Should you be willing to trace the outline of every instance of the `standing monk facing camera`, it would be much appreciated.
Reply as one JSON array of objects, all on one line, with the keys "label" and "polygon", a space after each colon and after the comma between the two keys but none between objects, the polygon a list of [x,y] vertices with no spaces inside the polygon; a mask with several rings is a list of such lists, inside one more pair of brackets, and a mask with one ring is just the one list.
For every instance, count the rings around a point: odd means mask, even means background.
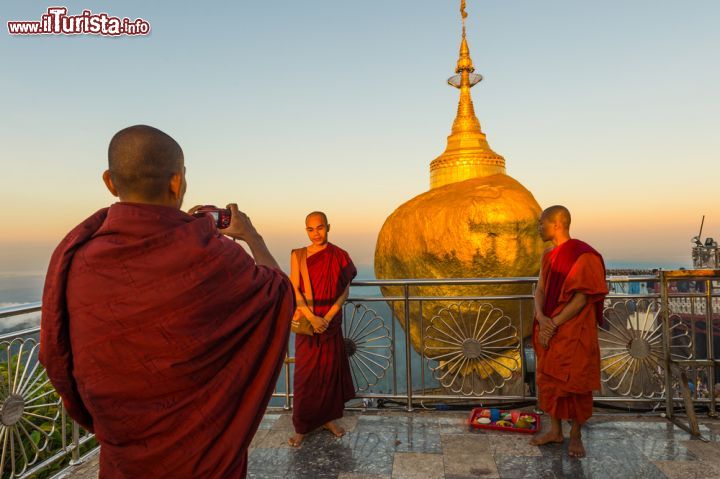
[{"label": "standing monk facing camera", "polygon": [[[39,358],[70,416],[95,435],[100,445],[100,479],[206,479],[245,478],[247,466],[247,450],[271,396],[285,355],[294,305],[292,287],[246,215],[232,205],[229,228],[218,230],[211,216],[195,217],[180,210],[186,188],[183,151],[174,139],[157,129],[139,124],[119,131],[111,140],[108,151],[109,168],[102,176],[108,189],[120,201],[93,214],[70,232],[55,250],[48,269],[43,296]],[[247,242],[252,256],[225,235]]]},{"label": "standing monk facing camera", "polygon": [[533,445],[564,442],[561,421],[568,420],[572,422],[568,452],[571,457],[584,457],[585,451],[581,437],[581,427],[592,415],[593,400],[592,391],[600,389],[600,359],[597,324],[602,322],[604,298],[608,292],[605,279],[605,268],[602,256],[589,245],[579,240],[571,238],[569,232],[571,217],[567,208],[557,205],[544,210],[539,221],[539,230],[543,241],[552,241],[553,247],[545,252],[542,259],[541,273],[535,295],[536,320],[534,324],[533,342],[537,357],[537,380],[540,408],[550,414],[552,423],[551,431],[530,441]]},{"label": "standing monk facing camera", "polygon": [[330,228],[326,215],[321,212],[312,212],[305,218],[306,231],[311,242],[308,247],[291,251],[291,280],[296,291],[296,320],[302,318],[310,323],[311,329],[310,334],[296,334],[293,417],[296,434],[287,441],[292,447],[300,447],[305,435],[322,426],[339,438],[345,433],[334,421],[342,417],[345,403],[355,397],[354,388],[342,332],[342,306],[348,296],[350,283],[357,273],[356,269],[347,252],[327,241]]}]

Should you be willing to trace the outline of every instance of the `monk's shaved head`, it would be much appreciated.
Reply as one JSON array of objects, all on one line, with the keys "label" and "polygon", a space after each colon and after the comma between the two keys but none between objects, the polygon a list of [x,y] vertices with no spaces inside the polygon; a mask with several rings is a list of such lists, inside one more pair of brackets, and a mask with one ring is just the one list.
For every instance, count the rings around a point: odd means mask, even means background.
[{"label": "monk's shaved head", "polygon": [[566,207],[559,205],[554,205],[544,210],[541,217],[542,218],[552,222],[559,222],[565,229],[569,229],[571,222],[571,216],[569,211]]},{"label": "monk's shaved head", "polygon": [[150,200],[156,200],[162,198],[166,194],[170,180],[175,174],[181,173],[184,165],[183,152],[178,143],[171,137],[158,129],[144,125],[137,125],[123,129],[113,136],[108,149],[108,160],[110,177],[121,198],[130,196]]},{"label": "monk's shaved head", "polygon": [[314,216],[320,216],[324,225],[328,225],[328,221],[327,217],[325,213],[320,211],[313,211],[306,216],[306,221],[305,219],[306,224],[307,224],[310,218]]},{"label": "monk's shaved head", "polygon": [[305,224],[306,226],[306,232],[313,245],[316,247],[322,247],[327,244],[330,227],[326,214],[320,211],[313,211],[306,216]]}]

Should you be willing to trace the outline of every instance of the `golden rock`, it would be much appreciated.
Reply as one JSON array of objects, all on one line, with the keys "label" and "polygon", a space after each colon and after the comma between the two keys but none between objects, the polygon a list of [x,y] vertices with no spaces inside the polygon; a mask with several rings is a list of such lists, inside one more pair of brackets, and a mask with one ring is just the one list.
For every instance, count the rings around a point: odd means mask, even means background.
[{"label": "golden rock", "polygon": [[[531,192],[505,173],[505,159],[491,149],[474,111],[470,89],[483,78],[475,73],[466,37],[463,17],[463,32],[456,72],[447,82],[460,90],[458,109],[445,151],[430,165],[430,189],[400,206],[386,220],[377,239],[375,255],[375,275],[380,279],[419,278],[458,278],[535,276],[539,273],[540,257],[545,247],[536,229],[541,209]],[[506,284],[489,286],[414,286],[411,294],[434,297],[531,294],[529,285]],[[411,301],[409,330],[414,348],[419,351],[429,345],[424,333],[432,317],[452,304],[448,301]],[[532,305],[529,299],[523,302],[493,301],[493,307],[500,308],[509,317],[517,331],[527,337],[532,331]],[[471,361],[460,367],[464,375],[473,370],[482,378],[487,378],[487,371],[497,371],[501,379],[507,379],[508,374],[477,355],[477,361]],[[520,352],[516,349],[497,359],[497,363],[520,361]],[[403,327],[407,330],[402,302],[395,301],[392,306]],[[384,296],[396,296],[403,293],[398,288],[383,288]],[[473,338],[458,337],[460,350]],[[459,329],[473,331],[471,324]],[[467,318],[473,318],[473,314],[460,314]],[[479,341],[478,352],[484,347]],[[525,317],[521,328],[520,316]]]},{"label": "golden rock", "polygon": [[[545,246],[537,232],[537,222],[541,209],[530,192],[508,175],[493,175],[485,177],[474,178],[433,189],[416,197],[397,208],[385,221],[377,240],[375,256],[375,273],[377,278],[452,278],[537,276],[539,269],[539,259]],[[487,286],[418,286],[413,294],[432,296],[458,296],[531,294],[528,285],[508,285]],[[520,328],[518,303],[503,301],[502,308]],[[424,302],[426,319],[448,304],[437,301]],[[415,321],[410,326],[411,336],[416,349],[420,349],[420,321]],[[526,306],[523,335],[530,335],[532,322],[530,307]],[[388,296],[401,294],[396,288],[385,288],[383,292]],[[395,309],[404,324],[402,305],[396,302]],[[419,305],[413,304],[414,312],[419,313]],[[411,318],[419,318],[418,314],[411,314]]]}]

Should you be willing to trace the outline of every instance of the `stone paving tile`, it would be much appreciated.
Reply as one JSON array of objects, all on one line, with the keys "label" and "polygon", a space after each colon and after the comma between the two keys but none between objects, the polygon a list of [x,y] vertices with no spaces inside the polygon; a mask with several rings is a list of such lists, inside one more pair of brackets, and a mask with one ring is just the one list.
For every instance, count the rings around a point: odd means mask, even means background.
[{"label": "stone paving tile", "polygon": [[669,479],[710,479],[720,477],[720,467],[710,463],[702,461],[654,461],[654,463],[663,474]]},{"label": "stone paving tile", "polygon": [[396,418],[389,416],[362,416],[357,419],[356,430],[371,431],[375,434],[395,452],[441,453],[440,439],[440,429],[437,417],[420,416],[416,417],[400,416]]},{"label": "stone paving tile", "polygon": [[585,458],[581,459],[572,459],[564,455],[550,459],[546,457],[496,456],[495,460],[501,479],[550,479],[561,478],[584,479],[665,479],[665,475],[652,464],[635,461],[630,463],[619,461],[610,462],[606,459]]},{"label": "stone paving tile", "polygon": [[447,453],[443,455],[444,470],[446,479],[487,478],[498,479],[500,476],[493,456],[488,452],[481,454],[472,454],[453,452],[455,453]]},{"label": "stone paving tile", "polygon": [[301,448],[255,448],[250,454],[249,472],[252,477],[264,478],[271,477],[335,479],[339,474],[352,472],[385,476],[389,476],[392,469],[392,452],[378,440],[351,431],[342,438],[337,438],[327,432],[312,434],[307,436]]},{"label": "stone paving tile", "polygon": [[414,430],[400,431],[394,436],[395,452],[402,452],[436,453],[437,454],[441,453],[441,443],[439,429],[434,431],[420,429],[422,430],[412,429]]},{"label": "stone paving tile", "polygon": [[711,422],[702,423],[702,421],[699,426],[701,434],[705,439],[716,442],[720,442],[720,420],[710,420]]},{"label": "stone paving tile", "polygon": [[261,444],[270,432],[270,430],[268,429],[258,429],[258,430],[253,438],[249,447],[251,450],[255,448],[260,444]]},{"label": "stone paving tile", "polygon": [[450,434],[441,436],[443,449],[443,459],[446,479],[450,477],[456,479],[475,477],[492,478],[500,478],[491,452],[492,448],[491,443],[498,438],[475,434]]},{"label": "stone paving tile", "polygon": [[681,442],[682,446],[686,448],[688,452],[692,454],[698,459],[697,461],[687,460],[657,460],[653,462],[669,479],[689,479],[712,478],[720,477],[720,442],[715,441],[707,442],[695,439]]},{"label": "stone paving tile", "polygon": [[666,460],[677,461],[684,461],[695,460],[696,456],[688,450],[683,441],[675,440],[668,437],[648,435],[642,436],[635,436],[631,439],[635,445],[648,459],[662,461]]},{"label": "stone paving tile", "polygon": [[292,419],[290,414],[284,414],[275,421],[271,429],[267,430],[267,432],[261,440],[257,441],[254,447],[258,448],[287,449],[291,448],[287,442],[289,437],[291,437],[294,433],[294,428],[292,424]]},{"label": "stone paving tile", "polygon": [[273,479],[287,477],[289,473],[290,457],[291,450],[287,449],[256,448],[249,453],[248,462],[248,478],[253,479]]},{"label": "stone paving tile", "polygon": [[498,472],[501,479],[553,479],[563,477],[562,468],[558,474],[557,467],[554,468],[552,464],[537,457],[507,457],[497,456],[495,459]]},{"label": "stone paving tile", "polygon": [[363,415],[358,417],[358,425],[367,427],[371,427],[375,429],[386,428],[395,429],[405,427],[430,427],[439,428],[439,418],[430,416],[426,413],[419,414],[415,416],[404,414],[395,416],[391,413],[388,415]]},{"label": "stone paving tile", "polygon": [[444,455],[463,454],[473,454],[482,455],[491,453],[490,439],[486,436],[482,436],[466,434],[466,435],[441,435],[442,445],[442,451]]},{"label": "stone paving tile", "polygon": [[[682,442],[693,438],[690,435],[664,420],[656,421],[630,421],[616,420],[591,422],[582,429],[583,439],[586,444],[602,444],[615,449],[615,445],[630,442],[634,448],[651,460],[692,460],[696,458]],[[563,423],[564,434],[569,437],[569,426]],[[612,440],[612,444],[608,444],[607,440]],[[705,426],[702,431],[709,431]]]},{"label": "stone paving tile", "polygon": [[347,432],[351,432],[355,430],[359,416],[356,414],[347,414],[336,422],[341,427]]},{"label": "stone paving tile", "polygon": [[283,415],[280,414],[265,414],[262,419],[258,429],[259,430],[271,429],[275,424],[278,419]]},{"label": "stone paving tile", "polygon": [[700,460],[715,464],[720,465],[720,442],[706,442],[698,440],[692,440],[690,441],[683,441],[682,443],[687,449],[691,453]]},{"label": "stone paving tile", "polygon": [[[250,465],[258,464],[261,472],[267,475],[277,466],[281,466],[277,473],[292,477],[313,477],[317,474],[321,477],[335,477],[339,474],[349,472],[364,474],[389,476],[392,472],[393,456],[395,448],[394,436],[381,432],[356,431],[345,433],[342,438],[337,438],[326,431],[322,431],[308,435],[300,448],[291,448],[282,443],[280,447],[259,447],[250,452]],[[271,431],[261,443],[266,446],[287,438],[286,431],[279,431],[273,439]],[[266,451],[270,454],[278,453],[280,463],[275,462],[263,463],[266,453],[258,454],[258,451]]]},{"label": "stone paving tile", "polygon": [[352,473],[341,473],[338,477],[338,479],[391,479],[391,476],[379,475],[360,474]]},{"label": "stone paving tile", "polygon": [[395,454],[392,472],[392,479],[445,479],[444,471],[443,456],[438,454],[410,453],[400,452]]},{"label": "stone paving tile", "polygon": [[287,414],[282,414],[277,418],[273,421],[271,429],[274,430],[281,430],[294,431],[294,427],[292,421],[292,413],[285,413]]},{"label": "stone paving tile", "polygon": [[587,456],[581,459],[569,458],[567,450],[569,439],[562,444],[555,444],[538,447],[543,457],[537,458],[516,457],[502,460],[497,455],[496,460],[501,477],[533,477],[528,475],[533,468],[537,468],[541,477],[579,477],[636,478],[661,479],[663,475],[648,459],[636,445],[634,437],[585,440]]},{"label": "stone paving tile", "polygon": [[[646,436],[651,433],[654,437],[663,437],[673,440],[688,440],[693,439],[691,435],[683,430],[675,426],[670,422],[662,418],[658,418],[638,420],[612,419],[603,418],[594,422],[592,418],[587,425],[583,427],[583,434],[594,434],[601,435],[605,437],[621,437],[630,434],[638,436]],[[700,432],[703,437],[716,439],[713,431],[705,424],[700,424]]]},{"label": "stone paving tile", "polygon": [[452,411],[448,412],[435,413],[437,418],[437,423],[441,425],[452,424],[467,424],[470,413],[466,411]]},{"label": "stone paving tile", "polygon": [[356,470],[357,466],[354,459],[351,443],[335,438],[329,435],[323,436],[317,435],[309,438],[303,448],[290,450],[289,477],[306,478],[335,478],[342,472],[352,472]]},{"label": "stone paving tile", "polygon": [[468,414],[451,414],[453,415],[438,418],[438,422],[441,434],[466,434],[472,429],[468,424]]},{"label": "stone paving tile", "polygon": [[706,425],[706,427],[715,434],[719,435],[720,437],[720,422],[717,421],[713,421],[713,422]]},{"label": "stone paving tile", "polygon": [[[598,460],[607,460],[609,464],[614,465],[617,461],[628,462],[648,461],[636,446],[631,438],[618,439],[613,438],[611,439],[599,439],[592,441],[584,441],[586,452],[586,458],[590,458]],[[543,457],[552,460],[566,458],[568,449],[569,439],[566,438],[563,444],[550,444],[538,447]]]},{"label": "stone paving tile", "polygon": [[467,426],[466,430],[460,434],[468,435],[481,436],[503,436],[508,434],[507,432],[478,428]]},{"label": "stone paving tile", "polygon": [[394,444],[390,439],[372,431],[357,430],[348,434],[341,440],[351,451],[351,466],[345,469],[346,472],[352,472],[361,474],[378,475],[385,475],[389,476],[392,472],[394,449]]},{"label": "stone paving tile", "polygon": [[493,455],[514,456],[543,456],[539,448],[539,447],[529,444],[529,441],[532,436],[523,434],[514,434],[516,435],[496,436],[489,440],[490,449]]}]

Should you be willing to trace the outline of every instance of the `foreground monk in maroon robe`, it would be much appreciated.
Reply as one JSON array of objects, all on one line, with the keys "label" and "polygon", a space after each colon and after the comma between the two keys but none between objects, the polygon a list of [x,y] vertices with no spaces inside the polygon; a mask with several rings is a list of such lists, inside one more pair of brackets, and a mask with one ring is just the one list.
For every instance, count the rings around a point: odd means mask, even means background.
[{"label": "foreground monk in maroon robe", "polygon": [[554,247],[546,251],[542,259],[542,268],[535,297],[536,318],[533,339],[538,362],[537,369],[537,379],[540,407],[551,415],[551,431],[532,440],[532,444],[562,443],[564,439],[561,424],[562,419],[572,421],[568,452],[571,457],[584,457],[585,451],[581,436],[581,427],[592,415],[593,398],[592,391],[600,389],[600,359],[597,326],[602,320],[604,298],[607,293],[604,262],[600,254],[584,242],[570,238],[569,230],[571,218],[568,210],[561,206],[553,206],[542,212],[539,228],[543,241],[553,241]]},{"label": "foreground monk in maroon robe", "polygon": [[[322,426],[339,438],[345,431],[333,421],[343,416],[345,402],[355,397],[354,388],[342,332],[342,306],[347,298],[351,281],[356,275],[357,271],[347,252],[328,242],[327,236],[330,229],[326,215],[321,212],[313,212],[306,217],[306,231],[311,242],[307,249],[307,265],[314,303],[312,311],[307,305],[302,294],[306,290],[300,272],[296,270],[296,261],[291,261],[291,278],[298,292],[296,296],[299,313],[305,316],[311,323],[315,332],[313,336],[296,334],[293,415],[293,422],[296,434],[288,440],[290,446],[299,447],[305,435]],[[292,255],[299,254],[296,249]]]},{"label": "foreground monk in maroon robe", "polygon": [[100,444],[100,479],[174,478],[244,478],[247,471],[247,450],[271,395],[284,358],[294,304],[292,287],[247,217],[231,204],[232,222],[222,233],[247,242],[255,260],[239,245],[219,233],[211,216],[196,218],[179,210],[185,190],[183,151],[171,137],[149,126],[134,126],[118,132],[109,146],[109,170],[104,173],[105,184],[121,201],[94,214],[69,233],[53,254],[47,275],[43,298],[40,359],[72,418],[95,434]]}]

